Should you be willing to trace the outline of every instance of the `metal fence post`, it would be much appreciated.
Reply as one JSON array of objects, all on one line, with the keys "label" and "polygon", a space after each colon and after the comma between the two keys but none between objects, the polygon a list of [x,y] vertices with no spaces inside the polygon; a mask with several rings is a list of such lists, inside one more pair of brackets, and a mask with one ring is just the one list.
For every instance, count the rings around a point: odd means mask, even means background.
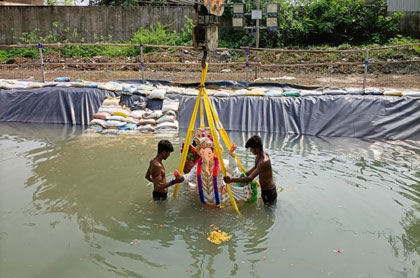
[{"label": "metal fence post", "polygon": [[247,46],[246,51],[246,87],[248,90],[249,80],[249,49]]},{"label": "metal fence post", "polygon": [[42,82],[45,82],[45,75],[44,68],[43,53],[43,49],[42,51],[43,46],[42,43],[38,43],[39,53],[40,57],[40,61],[42,77]]},{"label": "metal fence post", "polygon": [[140,44],[141,60],[141,64],[142,78],[142,82],[145,83],[144,74],[144,64],[143,49],[143,44]]},{"label": "metal fence post", "polygon": [[364,65],[364,74],[363,85],[363,89],[367,88],[366,87],[366,83],[368,70],[369,64],[369,49],[366,49],[366,55]]}]

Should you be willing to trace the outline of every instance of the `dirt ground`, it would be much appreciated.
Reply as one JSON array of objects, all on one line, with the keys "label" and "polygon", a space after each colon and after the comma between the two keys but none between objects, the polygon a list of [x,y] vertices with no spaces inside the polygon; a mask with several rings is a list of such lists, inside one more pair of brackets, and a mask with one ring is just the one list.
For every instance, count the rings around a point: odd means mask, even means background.
[{"label": "dirt ground", "polygon": [[[332,73],[328,74],[314,73],[290,73],[278,71],[259,71],[256,80],[254,71],[249,71],[249,82],[264,82],[287,83],[302,85],[307,85],[331,87],[362,87],[363,81],[363,74],[336,74]],[[135,80],[141,80],[142,76],[140,71],[134,70],[92,70],[70,69],[46,69],[46,80],[53,80],[57,77],[61,77],[65,76],[74,79],[80,79],[92,81]],[[369,74],[367,80],[367,87],[391,88],[402,89],[420,89],[420,73],[418,74]],[[157,70],[149,70],[145,71],[145,79],[154,80],[163,80],[182,83],[199,82],[201,73],[197,66],[197,69]],[[39,69],[6,68],[0,68],[0,78],[5,79],[28,79],[41,80],[41,73]],[[242,81],[246,81],[246,73],[242,71],[229,70],[231,72],[223,72],[219,69],[209,69],[207,77],[207,81],[227,80]]]},{"label": "dirt ground", "polygon": [[[360,53],[350,54],[285,53],[281,54],[271,53],[260,53],[259,58],[254,55],[249,56],[251,63],[259,62],[257,78],[255,72],[255,64],[251,64],[248,82],[270,82],[331,87],[362,87],[364,69],[363,64],[364,58]],[[67,77],[92,81],[137,80],[141,80],[140,63],[140,57],[109,57],[97,56],[89,58],[65,57],[59,52],[47,52],[44,57],[47,80],[53,80],[57,77]],[[169,51],[163,50],[144,54],[145,68],[145,79],[154,80],[163,80],[182,83],[200,82],[201,70],[200,64],[202,55],[200,50],[187,50],[176,49]],[[420,57],[406,49],[407,52],[399,52],[394,55],[381,57],[381,53],[376,53],[372,61],[397,60],[401,58],[396,54],[414,55],[419,62],[382,65],[378,64],[370,66],[366,86],[371,87],[405,89],[420,89]],[[229,80],[240,81],[246,81],[245,57],[243,53],[225,51],[209,53],[207,61],[210,63],[207,77],[207,81]],[[15,57],[0,65],[0,78],[41,80],[41,75],[39,60],[19,57]],[[355,62],[356,65],[349,66],[333,64],[337,62]],[[314,64],[323,62],[324,66],[314,66]],[[280,64],[287,64],[287,66],[277,66]]]}]

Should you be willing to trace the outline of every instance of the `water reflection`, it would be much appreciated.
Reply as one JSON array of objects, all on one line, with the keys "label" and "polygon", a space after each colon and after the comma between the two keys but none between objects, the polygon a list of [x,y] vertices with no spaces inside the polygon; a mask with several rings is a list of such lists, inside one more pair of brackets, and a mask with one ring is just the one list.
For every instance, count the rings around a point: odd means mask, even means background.
[{"label": "water reflection", "polygon": [[[144,169],[155,153],[159,138],[147,137],[100,137],[93,135],[81,135],[83,130],[65,127],[1,124],[2,140],[32,141],[44,144],[25,151],[23,155],[32,161],[32,174],[23,185],[33,189],[32,206],[25,208],[26,214],[34,216],[61,214],[77,222],[87,244],[90,262],[116,276],[144,277],[166,274],[197,277],[262,275],[282,264],[281,274],[294,274],[288,268],[293,257],[292,245],[303,262],[302,269],[306,269],[308,274],[318,270],[304,260],[307,255],[313,260],[320,254],[323,268],[334,268],[326,263],[330,258],[319,250],[339,236],[351,241],[348,232],[363,238],[367,245],[377,246],[368,240],[383,238],[394,251],[392,259],[386,256],[382,258],[385,265],[396,258],[405,262],[382,272],[391,277],[394,273],[416,274],[419,268],[420,214],[420,142],[386,142],[340,138],[319,138],[303,136],[262,134],[264,145],[273,160],[275,179],[281,191],[277,206],[267,208],[260,202],[240,208],[244,218],[240,220],[231,208],[224,208],[223,212],[202,207],[196,196],[181,187],[177,198],[164,203],[154,203],[151,198],[152,186],[144,180]],[[237,143],[240,158],[246,168],[252,167],[255,157],[243,147],[252,133],[229,133],[232,142]],[[228,243],[218,247],[211,244],[205,239],[211,224],[215,224],[234,237]],[[165,164],[169,172],[177,167],[180,157],[179,150],[185,134],[178,138],[171,138],[177,150]],[[60,225],[60,219],[51,224],[53,228]],[[300,241],[315,248],[300,246]],[[315,236],[317,228],[324,232]],[[281,252],[287,248],[287,255]]]}]

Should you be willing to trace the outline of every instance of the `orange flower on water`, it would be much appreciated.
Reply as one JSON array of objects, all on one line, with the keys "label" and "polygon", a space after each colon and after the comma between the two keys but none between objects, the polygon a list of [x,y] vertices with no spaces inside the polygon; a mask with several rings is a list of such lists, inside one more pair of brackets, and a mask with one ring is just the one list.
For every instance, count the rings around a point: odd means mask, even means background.
[{"label": "orange flower on water", "polygon": [[212,224],[211,226],[212,230],[211,229],[209,236],[208,234],[207,240],[213,243],[218,245],[231,239],[232,237],[232,236],[227,234],[227,233],[222,231]]}]

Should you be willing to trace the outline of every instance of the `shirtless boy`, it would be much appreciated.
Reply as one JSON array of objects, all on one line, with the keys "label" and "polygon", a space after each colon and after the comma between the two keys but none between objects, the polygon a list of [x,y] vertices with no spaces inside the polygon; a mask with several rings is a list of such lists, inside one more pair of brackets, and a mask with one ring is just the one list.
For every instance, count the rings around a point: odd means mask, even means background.
[{"label": "shirtless boy", "polygon": [[[263,151],[263,146],[262,141],[260,136],[255,135],[247,140],[245,147],[251,151],[256,156],[255,165],[253,168],[246,172],[246,177],[240,178],[236,178],[224,177],[224,181],[227,183],[238,182],[242,183],[246,183],[250,182],[256,178],[256,176],[259,176],[259,180],[261,187],[261,193],[264,204],[271,204],[275,202],[277,198],[277,193],[275,184],[273,182],[272,168],[270,159],[267,153]],[[236,147],[234,144],[232,152]]]},{"label": "shirtless boy", "polygon": [[153,200],[158,201],[166,200],[167,198],[168,187],[180,182],[177,178],[170,181],[166,183],[166,172],[162,161],[167,159],[170,155],[170,153],[174,151],[172,144],[167,140],[161,140],[158,144],[158,152],[156,157],[150,161],[150,164],[145,176],[146,179],[153,183],[154,188],[153,195]]}]

